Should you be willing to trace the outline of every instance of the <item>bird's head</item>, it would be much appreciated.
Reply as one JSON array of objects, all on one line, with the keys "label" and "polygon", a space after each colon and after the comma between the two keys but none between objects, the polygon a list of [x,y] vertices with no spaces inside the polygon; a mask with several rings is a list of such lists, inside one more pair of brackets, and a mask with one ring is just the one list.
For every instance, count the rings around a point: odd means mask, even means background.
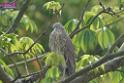
[{"label": "bird's head", "polygon": [[58,23],[54,23],[52,28],[55,29],[63,29],[64,27],[61,23],[57,22]]}]

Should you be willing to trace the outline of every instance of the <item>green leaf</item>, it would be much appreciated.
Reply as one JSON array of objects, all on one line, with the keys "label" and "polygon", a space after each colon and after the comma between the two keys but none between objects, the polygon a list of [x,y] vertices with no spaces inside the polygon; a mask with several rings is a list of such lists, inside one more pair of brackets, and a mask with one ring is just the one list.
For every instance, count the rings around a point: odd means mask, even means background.
[{"label": "green leaf", "polygon": [[[6,29],[9,25],[10,27],[12,23],[15,19],[19,11],[15,10],[16,11],[6,10],[4,11],[2,11],[2,15],[0,15],[0,20],[1,18],[0,22],[3,29],[4,31],[4,27]],[[26,15],[23,15],[23,16],[20,22],[19,27],[21,27],[17,29],[22,29],[23,28],[30,32],[36,32],[37,31],[37,27],[36,23],[32,20]]]},{"label": "green leaf", "polygon": [[73,19],[69,20],[65,25],[65,27],[66,31],[70,34],[73,30],[74,32],[74,30],[76,27],[79,21],[76,19]]},{"label": "green leaf", "polygon": [[85,56],[84,54],[76,64],[76,69],[78,72],[81,68],[82,69],[87,65],[93,65],[91,64],[98,60],[98,58],[92,55],[90,55],[86,54]]},{"label": "green leaf", "polygon": [[72,41],[75,47],[75,48],[76,51],[75,51],[78,55],[78,53],[81,49],[81,44],[80,43],[82,35],[82,33],[79,33],[73,37]]},{"label": "green leaf", "polygon": [[84,20],[85,24],[89,24],[90,23],[92,18],[93,18],[94,15],[95,17],[95,13],[93,12],[86,12],[85,17],[84,15]]},{"label": "green leaf", "polygon": [[0,0],[0,2],[3,2],[5,0]]},{"label": "green leaf", "polygon": [[[93,22],[91,21],[94,19],[95,15],[96,15],[94,11],[89,11],[91,12],[86,12],[86,16],[85,14],[84,19],[85,24],[91,24],[89,28],[94,31],[96,31],[98,29],[103,27],[103,22],[101,17],[99,15]],[[90,23],[92,22],[92,24]]]},{"label": "green leaf", "polygon": [[45,2],[44,7],[48,10],[53,10],[53,12],[59,12],[61,10],[61,6],[59,2],[51,1],[46,3]]},{"label": "green leaf", "polygon": [[66,66],[65,60],[63,56],[55,53],[53,52],[49,53],[48,53],[46,57],[45,63],[47,64],[45,65],[57,66],[62,65],[63,67],[67,67]]},{"label": "green leaf", "polygon": [[27,16],[25,14],[21,20],[21,22],[20,22],[22,27],[23,27],[28,31],[32,32],[36,32],[37,30],[37,26],[34,21],[33,21]]},{"label": "green leaf", "polygon": [[34,42],[31,38],[27,37],[22,37],[21,39],[20,37],[20,42],[22,45],[24,50],[27,50]]},{"label": "green leaf", "polygon": [[31,50],[35,55],[39,53],[43,53],[45,51],[42,45],[38,43],[36,43],[32,48],[32,50]]},{"label": "green leaf", "polygon": [[53,83],[53,82],[52,78],[45,77],[42,81],[42,83]]},{"label": "green leaf", "polygon": [[90,28],[91,30],[95,31],[95,32],[103,27],[103,22],[101,18],[99,17],[97,17],[91,25]]},{"label": "green leaf", "polygon": [[52,67],[47,71],[46,76],[46,77],[50,78],[57,79],[59,78],[60,74],[58,67],[54,66]]},{"label": "green leaf", "polygon": [[111,30],[105,27],[100,31],[99,31],[97,35],[98,39],[98,42],[102,49],[103,48],[104,50],[104,48],[108,48],[109,47],[114,43],[115,39],[114,35]]},{"label": "green leaf", "polygon": [[5,34],[3,33],[0,37],[0,47],[4,48],[9,50],[10,49],[12,44],[16,44],[14,43],[19,39],[17,37],[19,36],[13,33],[9,34]]},{"label": "green leaf", "polygon": [[102,9],[100,5],[96,5],[92,7],[91,12],[97,13]]},{"label": "green leaf", "polygon": [[0,61],[0,66],[2,66],[2,67],[5,71],[5,73],[6,71],[9,75],[14,76],[14,73],[13,72],[8,66],[1,58]]},{"label": "green leaf", "polygon": [[4,83],[1,81],[0,79],[0,83]]},{"label": "green leaf", "polygon": [[96,37],[96,36],[95,32],[89,29],[85,29],[82,33],[81,42],[80,43],[82,50],[86,53],[92,52],[96,47],[97,42]]}]

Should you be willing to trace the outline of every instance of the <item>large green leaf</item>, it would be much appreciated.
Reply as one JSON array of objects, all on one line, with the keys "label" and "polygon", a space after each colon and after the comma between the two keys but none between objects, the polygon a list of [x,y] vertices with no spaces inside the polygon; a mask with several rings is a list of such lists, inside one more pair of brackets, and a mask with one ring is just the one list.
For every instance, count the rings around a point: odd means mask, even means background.
[{"label": "large green leaf", "polygon": [[[20,11],[15,10],[17,11],[8,10],[2,11],[2,14],[0,16],[0,26],[1,24],[0,28],[2,31],[5,30],[10,26],[11,26],[11,25],[15,19],[17,15],[19,12]],[[32,20],[26,15],[23,15],[23,16],[18,27],[20,27],[17,29],[24,29],[31,32],[36,32],[37,31],[37,27],[36,23]]]},{"label": "large green leaf", "polygon": [[93,18],[94,15],[95,17],[95,13],[93,12],[86,12],[84,18],[84,20],[85,24],[89,24],[90,23],[92,18]]},{"label": "large green leaf", "polygon": [[0,66],[6,71],[4,72],[8,72],[6,73],[12,76],[14,76],[14,73],[13,72],[8,66],[1,58],[0,61]]},{"label": "large green leaf", "polygon": [[60,72],[58,67],[54,66],[52,67],[47,71],[46,76],[47,77],[55,79],[58,79],[60,75]]},{"label": "large green leaf", "polygon": [[66,66],[65,60],[63,56],[55,53],[53,52],[49,53],[48,53],[46,57],[45,63],[47,64],[45,65],[57,66],[62,65],[63,67],[67,67]]},{"label": "large green leaf", "polygon": [[95,32],[89,29],[87,29],[83,31],[82,34],[81,40],[80,44],[83,51],[86,53],[92,52],[96,47],[97,42],[96,37],[96,36]]},{"label": "large green leaf", "polygon": [[95,56],[86,54],[85,55],[84,54],[76,64],[76,69],[78,72],[81,68],[82,69],[87,65],[93,65],[91,64],[98,60]]},{"label": "large green leaf", "polygon": [[[17,43],[11,44],[11,47],[10,48],[12,53],[18,51],[24,52],[30,48],[30,47],[34,42],[31,38],[27,37],[22,37],[17,41],[15,42]],[[28,52],[27,54],[26,52],[26,56],[29,58],[42,53],[44,52],[44,49],[42,45],[38,43],[34,44],[34,45]]]},{"label": "large green leaf", "polygon": [[65,27],[66,31],[70,34],[73,30],[74,32],[74,30],[76,27],[79,21],[76,19],[73,19],[69,20],[65,25]]},{"label": "large green leaf", "polygon": [[98,39],[98,42],[102,49],[103,48],[104,50],[104,48],[108,48],[109,47],[114,43],[115,39],[114,35],[111,30],[105,27],[103,29],[99,31],[97,35]]}]

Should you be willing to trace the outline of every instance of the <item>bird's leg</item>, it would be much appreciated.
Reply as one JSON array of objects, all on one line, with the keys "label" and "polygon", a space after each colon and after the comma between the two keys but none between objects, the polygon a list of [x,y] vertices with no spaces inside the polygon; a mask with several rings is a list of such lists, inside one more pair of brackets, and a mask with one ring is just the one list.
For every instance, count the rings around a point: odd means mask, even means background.
[{"label": "bird's leg", "polygon": [[63,71],[62,80],[66,79],[65,78],[65,73],[66,69],[65,67]]},{"label": "bird's leg", "polygon": [[[66,75],[65,72],[66,74],[66,66],[63,71],[62,80],[64,80]],[[67,60],[66,58],[65,63],[67,63],[68,59]]]}]

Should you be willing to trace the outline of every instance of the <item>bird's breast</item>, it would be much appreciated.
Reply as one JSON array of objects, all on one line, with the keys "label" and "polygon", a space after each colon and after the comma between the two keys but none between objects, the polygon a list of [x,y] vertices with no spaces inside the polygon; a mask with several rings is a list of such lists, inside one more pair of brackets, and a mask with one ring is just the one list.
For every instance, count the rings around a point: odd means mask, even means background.
[{"label": "bird's breast", "polygon": [[65,34],[60,31],[53,31],[51,37],[52,38],[54,39],[51,39],[53,43],[51,44],[52,46],[52,51],[53,51],[59,54],[64,55],[65,44],[66,38]]}]

